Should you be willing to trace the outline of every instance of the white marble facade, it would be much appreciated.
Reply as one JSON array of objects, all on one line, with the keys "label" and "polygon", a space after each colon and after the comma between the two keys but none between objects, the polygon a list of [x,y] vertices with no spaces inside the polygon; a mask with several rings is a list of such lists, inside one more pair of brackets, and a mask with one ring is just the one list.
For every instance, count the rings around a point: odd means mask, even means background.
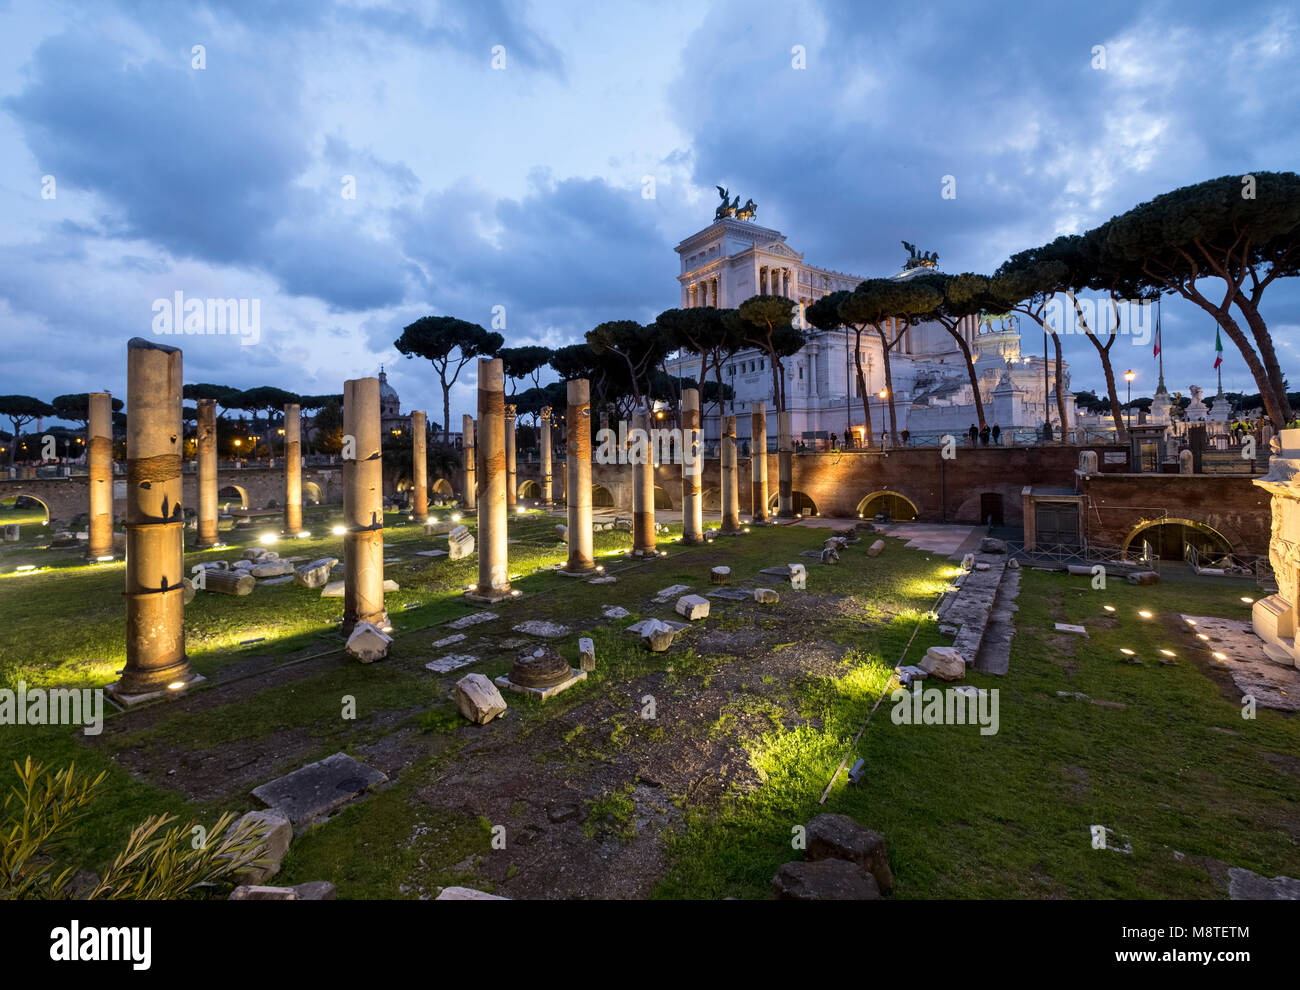
[{"label": "white marble facade", "polygon": [[[783,294],[798,303],[800,320],[807,305],[834,291],[854,289],[866,277],[811,266],[789,246],[780,231],[727,217],[683,240],[675,249],[680,257],[680,304],[683,308],[704,305],[732,308],[756,294]],[[959,346],[939,323],[929,323],[908,329],[890,355],[899,429],[917,433],[966,431],[976,419],[969,376]],[[851,330],[809,331],[808,345],[785,361],[786,391],[795,438],[844,433],[851,415],[854,431],[860,434],[864,421],[853,361],[854,335]],[[970,318],[958,326],[976,358],[976,371],[987,422],[1007,429],[1042,426],[1044,412],[1044,370],[1042,354],[1022,356],[1020,333]],[[764,401],[770,413],[774,410],[772,374],[765,354],[756,350],[737,353],[724,368],[723,382],[734,387],[738,436],[747,437],[751,404]],[[880,339],[870,330],[863,338],[863,368],[871,401],[873,431],[879,436],[888,429],[888,403],[877,397],[885,385]],[[699,358],[687,355],[668,360],[669,374],[698,378]],[[716,406],[707,407],[706,436],[719,435]],[[1049,367],[1051,414],[1056,427],[1054,359]],[[1075,407],[1065,371],[1067,415],[1074,426]],[[767,426],[774,436],[776,417],[770,414]]]}]

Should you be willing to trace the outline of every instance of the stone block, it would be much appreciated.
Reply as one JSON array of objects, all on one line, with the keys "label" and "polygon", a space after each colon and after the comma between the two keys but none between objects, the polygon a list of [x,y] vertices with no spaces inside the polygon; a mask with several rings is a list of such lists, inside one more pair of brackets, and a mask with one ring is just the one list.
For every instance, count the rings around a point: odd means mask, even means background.
[{"label": "stone block", "polygon": [[566,637],[570,632],[569,627],[560,624],[539,620],[529,620],[512,627],[513,631],[543,638],[552,639]]},{"label": "stone block", "polygon": [[460,886],[451,886],[445,888],[433,899],[438,901],[447,900],[509,900],[509,898],[489,894],[476,889]]},{"label": "stone block", "polygon": [[595,671],[595,654],[594,641],[588,637],[583,637],[578,640],[579,660],[580,669],[587,671]]},{"label": "stone block", "polygon": [[966,672],[966,663],[964,657],[956,648],[948,646],[935,646],[928,649],[925,656],[917,665],[929,675],[947,681],[963,679]]},{"label": "stone block", "polygon": [[557,524],[555,527],[556,534],[561,541],[567,543],[568,541],[568,526],[561,524]]},{"label": "stone block", "polygon": [[776,604],[779,600],[779,594],[775,590],[767,588],[756,588],[753,592],[753,599],[756,603],[767,604]]},{"label": "stone block", "polygon": [[294,568],[294,583],[306,588],[322,588],[329,583],[329,579],[332,569],[339,561],[335,558],[320,558]]},{"label": "stone block", "polygon": [[775,899],[808,901],[819,900],[873,900],[882,898],[873,875],[852,861],[837,859],[825,859],[813,861],[795,861],[784,864],[771,882]]},{"label": "stone block", "polygon": [[672,627],[657,619],[651,619],[642,624],[641,633],[642,641],[650,652],[664,652],[670,647],[675,635],[675,631]]},{"label": "stone block", "polygon": [[436,522],[428,521],[423,526],[424,535],[429,536],[439,536],[449,534],[456,525],[448,520],[444,520]]},{"label": "stone block", "polygon": [[451,654],[427,663],[425,668],[436,673],[448,673],[476,662],[477,657],[466,654]]},{"label": "stone block", "polygon": [[244,550],[242,555],[242,559],[253,561],[258,561],[268,556],[272,552],[260,547],[251,547]]},{"label": "stone block", "polygon": [[675,611],[690,621],[694,621],[705,618],[709,615],[710,604],[706,598],[692,594],[680,597],[676,603]]},{"label": "stone block", "polygon": [[873,557],[879,555],[885,547],[885,542],[883,539],[879,539],[872,543],[867,552],[869,556]]},{"label": "stone block", "polygon": [[475,542],[467,527],[463,525],[458,525],[448,533],[448,552],[450,561],[460,559],[473,555],[475,547]]},{"label": "stone block", "polygon": [[292,825],[287,816],[273,809],[250,811],[232,825],[232,831],[247,828],[264,836],[258,855],[258,862],[236,874],[236,879],[245,884],[255,885],[263,883],[278,873],[284,856],[288,850],[293,837]]},{"label": "stone block", "polygon": [[620,606],[608,605],[603,607],[602,614],[606,619],[613,620],[624,618],[630,615],[630,611]]},{"label": "stone block", "polygon": [[1160,578],[1157,572],[1148,570],[1135,572],[1128,575],[1127,580],[1129,584],[1146,586],[1159,584]]},{"label": "stone block", "polygon": [[807,573],[804,565],[799,563],[789,564],[791,588],[795,590],[805,590]]},{"label": "stone block", "polygon": [[251,790],[252,795],[266,805],[278,811],[296,825],[321,820],[340,807],[389,779],[385,774],[342,753],[337,753]]},{"label": "stone block", "polygon": [[460,713],[472,723],[483,725],[504,714],[507,709],[506,703],[497,687],[484,675],[477,673],[470,673],[456,683],[457,702]]},{"label": "stone block", "polygon": [[371,623],[361,622],[356,624],[347,641],[346,650],[353,658],[365,663],[373,662],[386,658],[393,638]]},{"label": "stone block", "polygon": [[834,547],[826,547],[820,553],[820,560],[822,564],[832,565],[839,563],[840,557],[838,550]]},{"label": "stone block", "polygon": [[682,585],[677,584],[661,590],[656,594],[656,598],[661,601],[665,601],[670,598],[675,598],[680,596],[685,593],[690,591],[690,586]]},{"label": "stone block", "polygon": [[881,835],[863,826],[849,816],[840,814],[824,814],[814,817],[808,824],[806,830],[806,858],[810,861],[837,859],[854,863],[872,875],[880,892],[887,895],[893,891],[894,883],[887,856],[885,841]]},{"label": "stone block", "polygon": [[980,547],[980,552],[992,554],[1004,554],[1008,551],[1006,542],[1000,539],[992,537],[985,537],[981,540]]},{"label": "stone block", "polygon": [[256,563],[249,571],[256,578],[271,578],[292,575],[295,569],[291,563],[278,559],[273,561]]},{"label": "stone block", "polygon": [[729,585],[731,578],[731,571],[730,567],[724,566],[716,566],[711,569],[710,578],[713,585]]},{"label": "stone block", "polygon": [[340,598],[344,597],[344,586],[345,582],[342,580],[335,580],[327,583],[322,589],[320,598]]},{"label": "stone block", "polygon": [[324,881],[311,881],[291,887],[281,887],[258,885],[242,885],[235,888],[229,896],[228,900],[337,900],[337,890],[334,884]]}]

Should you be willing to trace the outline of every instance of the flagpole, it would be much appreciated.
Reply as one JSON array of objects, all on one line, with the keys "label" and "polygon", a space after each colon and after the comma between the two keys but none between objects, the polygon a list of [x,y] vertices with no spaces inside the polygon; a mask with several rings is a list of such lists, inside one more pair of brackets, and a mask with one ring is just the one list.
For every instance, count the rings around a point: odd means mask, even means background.
[{"label": "flagpole", "polygon": [[1157,353],[1159,365],[1159,376],[1157,392],[1165,392],[1166,389],[1163,377],[1163,353],[1162,340],[1160,339],[1161,315],[1161,297],[1157,296]]}]

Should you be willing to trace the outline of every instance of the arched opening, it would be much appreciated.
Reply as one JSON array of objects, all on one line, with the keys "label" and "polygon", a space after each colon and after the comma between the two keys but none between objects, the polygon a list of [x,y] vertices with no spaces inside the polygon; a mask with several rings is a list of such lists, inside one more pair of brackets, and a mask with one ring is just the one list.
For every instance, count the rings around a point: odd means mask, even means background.
[{"label": "arched opening", "polygon": [[608,489],[600,485],[596,484],[592,486],[592,508],[613,508],[615,504],[614,498]]},{"label": "arched opening", "polygon": [[720,488],[710,488],[703,490],[701,497],[701,503],[702,511],[711,512],[721,512],[721,493]]},{"label": "arched opening", "polygon": [[671,511],[673,508],[671,498],[666,490],[659,486],[654,486],[654,506],[655,510],[666,510]]},{"label": "arched opening", "polygon": [[889,521],[910,521],[917,518],[919,511],[912,501],[900,493],[889,490],[881,490],[869,494],[860,501],[856,511],[861,518],[873,519],[881,514]]},{"label": "arched opening", "polygon": [[[807,494],[801,491],[795,490],[791,492],[792,510],[799,515],[817,515],[818,511],[815,503]],[[774,493],[769,496],[768,503],[768,513],[777,513],[779,505],[779,493]]]},{"label": "arched opening", "polygon": [[50,517],[48,506],[41,499],[28,495],[17,495],[0,499],[0,525],[40,525],[49,521]]},{"label": "arched opening", "polygon": [[540,484],[532,480],[525,480],[519,486],[518,497],[525,499],[540,499],[542,494]]},{"label": "arched opening", "polygon": [[232,504],[237,501],[239,508],[249,508],[247,492],[242,486],[234,485],[227,485],[218,490],[218,502],[224,511],[228,511]]},{"label": "arched opening", "polygon": [[434,481],[430,489],[433,494],[449,498],[454,496],[454,491],[450,483],[445,478],[439,478]]},{"label": "arched opening", "polygon": [[303,481],[303,499],[305,503],[310,506],[318,506],[322,504],[323,500],[323,494],[321,488],[317,483],[309,481]]},{"label": "arched opening", "polygon": [[1151,556],[1164,560],[1183,560],[1189,547],[1194,547],[1200,566],[1216,566],[1217,562],[1232,552],[1231,543],[1220,533],[1206,524],[1183,518],[1168,518],[1140,524],[1126,538],[1124,548],[1126,556],[1142,555],[1149,545]]}]

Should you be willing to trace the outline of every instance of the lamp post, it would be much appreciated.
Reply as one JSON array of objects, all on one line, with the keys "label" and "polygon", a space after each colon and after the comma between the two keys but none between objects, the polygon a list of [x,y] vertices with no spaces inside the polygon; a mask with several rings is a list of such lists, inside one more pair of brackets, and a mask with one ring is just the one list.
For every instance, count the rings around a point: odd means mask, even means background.
[{"label": "lamp post", "polygon": [[1132,369],[1125,371],[1124,375],[1127,385],[1128,400],[1127,402],[1128,410],[1127,425],[1131,427],[1132,414],[1131,405],[1131,386],[1136,374]]}]

